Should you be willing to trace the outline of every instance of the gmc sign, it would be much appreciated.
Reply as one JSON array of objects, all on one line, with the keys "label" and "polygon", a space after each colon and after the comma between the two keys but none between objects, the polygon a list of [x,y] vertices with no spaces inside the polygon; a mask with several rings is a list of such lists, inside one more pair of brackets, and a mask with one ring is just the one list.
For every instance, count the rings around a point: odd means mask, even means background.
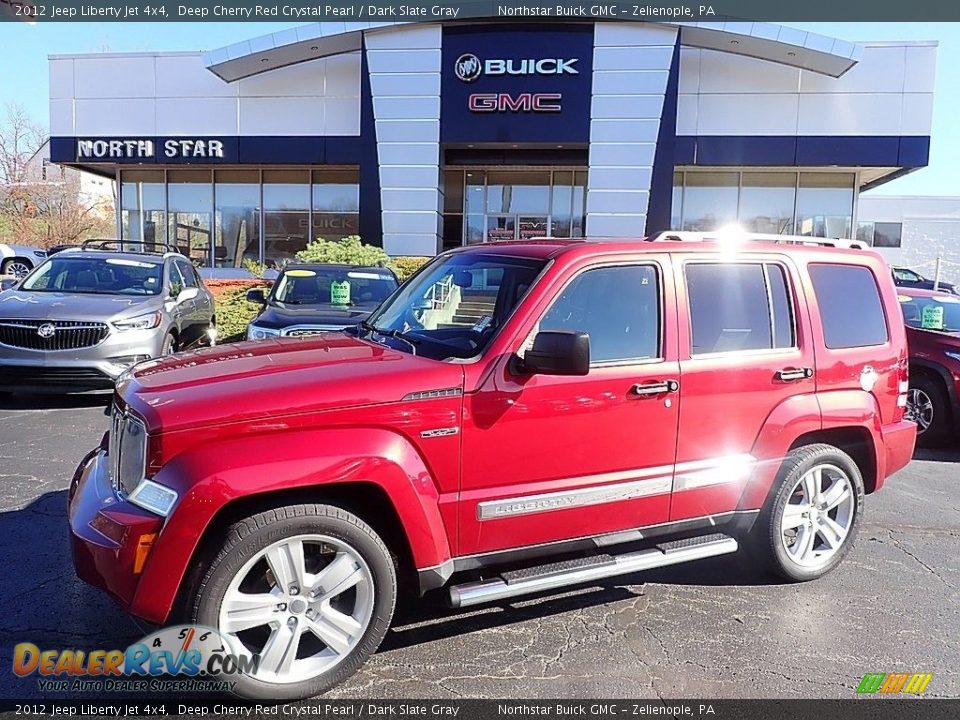
[{"label": "gmc sign", "polygon": [[533,93],[525,92],[516,94],[506,93],[473,93],[468,98],[468,108],[474,112],[526,112],[555,113],[561,111],[562,93]]}]

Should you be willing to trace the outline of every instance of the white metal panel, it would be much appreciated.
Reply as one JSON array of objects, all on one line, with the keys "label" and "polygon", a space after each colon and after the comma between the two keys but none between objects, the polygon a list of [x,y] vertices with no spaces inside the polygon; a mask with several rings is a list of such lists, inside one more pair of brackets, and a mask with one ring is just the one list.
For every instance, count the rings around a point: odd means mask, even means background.
[{"label": "white metal panel", "polygon": [[682,47],[680,53],[679,84],[679,93],[699,93],[701,56],[703,51],[699,49]]},{"label": "white metal panel", "polygon": [[325,95],[332,97],[359,97],[361,82],[361,56],[360,52],[355,52],[326,58],[325,83]]},{"label": "white metal panel", "polygon": [[324,134],[329,135],[337,135],[360,136],[360,122],[361,110],[359,97],[327,97],[324,101],[326,109],[325,115]]},{"label": "white metal panel", "polygon": [[864,94],[807,94],[800,96],[798,116],[798,135],[900,135],[902,98],[898,93]]},{"label": "white metal panel", "polygon": [[437,234],[433,233],[410,234],[394,233],[384,233],[383,240],[383,248],[390,256],[432,256],[437,254],[438,249]]},{"label": "white metal panel", "polygon": [[439,187],[439,168],[435,166],[416,165],[418,166],[395,165],[391,166],[380,166],[380,180],[382,189],[410,187],[431,188]]},{"label": "white metal panel", "polygon": [[[326,95],[326,59],[319,59],[278,69],[238,81],[240,96],[245,98],[256,97],[314,97]],[[359,76],[354,93],[359,95]]]},{"label": "white metal panel", "polygon": [[593,81],[593,95],[626,94],[665,94],[668,77],[668,71],[644,70],[621,70],[619,71],[600,71],[594,72]]},{"label": "white metal panel", "polygon": [[381,195],[382,211],[428,211],[439,212],[441,195],[433,188],[411,188],[381,188]]},{"label": "white metal panel", "polygon": [[436,238],[439,216],[436,211],[394,211],[383,213],[383,233],[428,234],[432,232]]},{"label": "white metal panel", "polygon": [[368,50],[368,57],[371,64],[379,68],[392,68],[397,72],[434,72],[441,64],[441,51],[437,49],[422,49],[416,52],[411,52],[407,50]]},{"label": "white metal panel", "polygon": [[603,23],[596,23],[594,44],[596,48],[613,46],[628,47],[634,46],[639,47],[654,45],[668,45],[672,47],[676,38],[677,28],[664,24]]},{"label": "white metal panel", "polygon": [[937,47],[933,45],[923,45],[921,46],[910,46],[906,47],[904,92],[911,93],[919,92],[932,93],[934,89],[936,66]]},{"label": "white metal panel", "polygon": [[698,114],[699,96],[695,94],[680,94],[678,98],[677,120],[676,129],[677,134],[681,136],[692,136],[697,134],[698,122]]},{"label": "white metal panel", "polygon": [[800,89],[802,93],[858,93],[901,92],[904,86],[906,59],[906,47],[902,45],[866,45],[864,49],[862,60],[843,76],[839,78],[832,78],[808,71],[801,71],[801,80]]},{"label": "white metal panel", "polygon": [[374,117],[388,119],[440,119],[440,97],[387,97],[383,98],[373,97]]},{"label": "white metal panel", "polygon": [[646,214],[615,213],[617,214],[593,213],[589,217],[590,228],[588,232],[589,237],[599,239],[603,238],[618,239],[640,238],[644,236],[646,221]]},{"label": "white metal panel", "polygon": [[161,54],[156,56],[156,96],[169,98],[192,97],[237,97],[239,85],[227,83],[207,71],[201,54],[186,55],[178,54]]},{"label": "white metal panel", "polygon": [[370,72],[370,78],[372,94],[377,97],[409,97],[426,96],[431,97],[440,95],[440,72],[429,73],[425,72],[413,73],[380,73]]},{"label": "white metal panel", "polygon": [[157,98],[156,103],[156,134],[161,135],[239,135],[237,106],[239,101],[235,98],[184,98]]},{"label": "white metal panel", "polygon": [[[74,60],[70,58],[52,59],[49,62],[49,99],[73,99],[75,95],[74,90]],[[211,74],[204,72],[208,76]]]},{"label": "white metal panel", "polygon": [[795,94],[700,94],[697,115],[697,135],[796,135],[799,96]]},{"label": "white metal panel", "polygon": [[107,57],[95,56],[76,57],[74,61],[74,90],[76,99],[105,98],[151,98],[155,96],[155,56],[142,56],[138,55]]},{"label": "white metal panel", "polygon": [[658,118],[661,112],[664,96],[657,94],[647,95],[612,95],[596,96],[592,98],[591,116],[612,119],[650,118]]},{"label": "white metal panel", "polygon": [[381,166],[386,165],[422,165],[439,166],[439,143],[424,142],[420,143],[402,142],[378,142],[378,155]]},{"label": "white metal panel", "polygon": [[369,50],[388,49],[438,49],[441,45],[441,25],[422,24],[424,25],[404,25],[377,30],[372,30],[365,33],[366,46]]},{"label": "white metal panel", "polygon": [[649,196],[649,190],[629,190],[623,189],[603,190],[593,187],[591,182],[591,187],[587,197],[587,213],[615,213],[620,212],[637,214],[646,213]]},{"label": "white metal panel", "polygon": [[378,139],[384,141],[390,141],[431,142],[439,138],[440,126],[439,120],[415,120],[404,119],[400,120],[376,120],[376,134]]},{"label": "white metal panel", "polygon": [[242,97],[240,101],[240,111],[239,126],[241,135],[274,135],[287,136],[324,134],[326,102],[324,98],[268,97],[270,98]]},{"label": "white metal panel", "polygon": [[699,68],[699,93],[796,93],[799,86],[799,70],[788,66],[757,59],[711,50],[702,50]]},{"label": "white metal panel", "polygon": [[590,168],[597,166],[622,167],[652,166],[656,148],[656,143],[591,143],[589,150],[589,162]]},{"label": "white metal panel", "polygon": [[618,70],[627,67],[634,69],[662,70],[664,66],[669,67],[674,49],[672,42],[668,45],[645,47],[596,47],[593,54],[593,71]]},{"label": "white metal panel", "polygon": [[900,134],[906,136],[931,136],[934,97],[932,93],[910,93],[902,95]]},{"label": "white metal panel", "polygon": [[635,187],[644,188],[650,186],[652,172],[652,168],[648,167],[632,168],[594,167],[590,172],[590,186],[596,190],[615,190]]},{"label": "white metal panel", "polygon": [[139,99],[79,99],[74,102],[75,134],[79,136],[107,136],[112,135],[138,137],[156,135],[155,117],[156,119],[155,101],[152,97]]},{"label": "white metal panel", "polygon": [[657,142],[660,119],[656,118],[630,119],[595,119],[591,121],[590,134],[591,142],[617,142],[621,141],[638,142]]},{"label": "white metal panel", "polygon": [[51,99],[49,103],[49,130],[51,136],[75,136],[73,111],[74,101],[70,99]]}]

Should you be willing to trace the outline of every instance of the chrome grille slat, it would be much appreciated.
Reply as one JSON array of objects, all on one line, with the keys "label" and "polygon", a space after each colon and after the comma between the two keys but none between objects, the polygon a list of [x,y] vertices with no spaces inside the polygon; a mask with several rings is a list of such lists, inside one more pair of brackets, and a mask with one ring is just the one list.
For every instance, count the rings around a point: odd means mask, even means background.
[{"label": "chrome grille slat", "polygon": [[[110,330],[106,323],[95,323],[80,321],[71,321],[61,320],[55,321],[14,319],[12,320],[0,320],[0,343],[7,346],[33,350],[71,350],[96,346],[106,338]],[[42,325],[52,325],[56,331],[50,338],[43,338],[37,332]]]}]

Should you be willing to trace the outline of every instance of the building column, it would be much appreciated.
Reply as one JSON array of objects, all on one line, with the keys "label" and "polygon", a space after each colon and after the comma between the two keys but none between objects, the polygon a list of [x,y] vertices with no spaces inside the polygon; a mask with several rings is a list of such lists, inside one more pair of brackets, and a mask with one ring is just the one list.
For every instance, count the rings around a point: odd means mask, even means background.
[{"label": "building column", "polygon": [[657,24],[596,23],[594,43],[586,233],[589,237],[604,238],[641,237],[645,231],[661,119],[678,36],[678,28]]},{"label": "building column", "polygon": [[442,196],[440,188],[440,99],[442,27],[438,25],[411,25],[393,29],[367,31],[365,38],[365,48],[374,115],[379,169],[384,250],[391,255],[436,255],[440,246]]}]

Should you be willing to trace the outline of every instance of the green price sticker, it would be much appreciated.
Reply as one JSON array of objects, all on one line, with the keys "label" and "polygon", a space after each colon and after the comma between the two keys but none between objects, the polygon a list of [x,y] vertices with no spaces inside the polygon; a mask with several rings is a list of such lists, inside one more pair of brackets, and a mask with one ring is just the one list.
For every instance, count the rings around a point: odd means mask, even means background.
[{"label": "green price sticker", "polygon": [[345,280],[343,281],[336,281],[332,282],[330,287],[331,293],[331,303],[335,305],[350,305],[350,283]]},{"label": "green price sticker", "polygon": [[921,325],[923,329],[930,329],[941,330],[944,326],[944,308],[941,306],[927,305],[922,309]]}]

